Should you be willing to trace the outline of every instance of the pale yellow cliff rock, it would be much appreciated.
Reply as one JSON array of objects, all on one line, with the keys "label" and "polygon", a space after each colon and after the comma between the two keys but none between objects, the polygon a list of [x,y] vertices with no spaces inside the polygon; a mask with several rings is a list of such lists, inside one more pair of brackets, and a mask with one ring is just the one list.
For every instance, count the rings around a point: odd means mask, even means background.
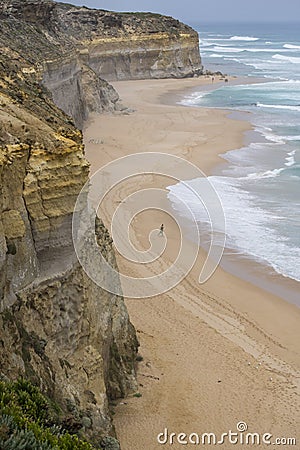
[{"label": "pale yellow cliff rock", "polygon": [[19,211],[15,210],[11,210],[7,211],[4,211],[2,214],[3,231],[6,238],[9,239],[23,238],[26,230],[24,221],[23,220]]}]

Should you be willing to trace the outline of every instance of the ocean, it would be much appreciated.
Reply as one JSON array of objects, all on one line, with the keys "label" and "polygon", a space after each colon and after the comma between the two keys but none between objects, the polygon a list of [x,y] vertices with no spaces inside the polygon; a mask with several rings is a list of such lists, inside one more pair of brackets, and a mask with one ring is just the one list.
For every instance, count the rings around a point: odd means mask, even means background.
[{"label": "ocean", "polygon": [[[243,112],[247,112],[247,120],[253,124],[255,131],[245,135],[245,147],[230,151],[222,155],[225,164],[218,168],[209,179],[218,193],[223,206],[226,222],[227,253],[233,252],[267,267],[271,276],[275,273],[292,280],[300,281],[300,41],[299,24],[255,24],[239,25],[235,24],[198,26],[192,25],[199,31],[201,55],[206,69],[234,75],[266,79],[263,83],[236,85],[225,83],[215,90],[198,92],[186,96],[181,103],[187,105],[218,108],[232,110],[234,117],[243,116]],[[180,204],[176,197],[184,198],[200,222],[203,215],[203,208],[184,184],[180,183],[170,187],[169,197],[175,210],[180,214]],[[201,190],[201,179],[189,181],[194,189]]]}]

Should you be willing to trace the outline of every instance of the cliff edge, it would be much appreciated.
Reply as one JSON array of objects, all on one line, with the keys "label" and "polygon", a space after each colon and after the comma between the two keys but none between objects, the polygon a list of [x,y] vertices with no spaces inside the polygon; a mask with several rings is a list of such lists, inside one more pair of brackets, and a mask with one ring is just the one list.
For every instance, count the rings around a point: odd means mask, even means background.
[{"label": "cliff edge", "polygon": [[[83,429],[86,436],[96,441],[113,432],[108,401],[125,395],[136,388],[135,373],[135,358],[138,345],[134,328],[130,322],[123,298],[110,294],[94,284],[87,276],[77,261],[72,244],[71,224],[75,200],[88,178],[89,166],[85,158],[81,132],[74,126],[73,119],[56,106],[49,91],[41,82],[43,70],[42,50],[46,41],[52,55],[56,49],[41,31],[51,10],[48,2],[2,2],[0,29],[1,50],[0,59],[0,324],[0,375],[6,379],[15,379],[22,376],[30,379],[58,404],[62,412],[62,421],[75,430]],[[98,219],[96,226],[98,241],[111,264],[116,267],[112,241],[102,222]],[[102,93],[97,91],[99,99]]]},{"label": "cliff edge", "polygon": [[0,5],[1,29],[0,42],[4,48],[14,48],[14,59],[21,61],[23,73],[36,72],[37,76],[51,92],[55,103],[65,112],[73,118],[77,127],[82,127],[90,112],[112,111],[121,108],[118,95],[107,81],[116,80],[175,77],[176,78],[197,76],[202,73],[198,33],[188,26],[172,18],[150,13],[117,13],[74,6],[49,0],[2,0]]},{"label": "cliff edge", "polygon": [[[138,345],[135,331],[130,322],[123,298],[104,291],[89,279],[77,261],[72,244],[71,224],[74,206],[78,195],[88,178],[89,166],[85,158],[80,129],[90,112],[114,111],[122,109],[118,95],[107,80],[137,78],[194,76],[201,72],[197,32],[171,18],[150,14],[121,14],[75,7],[46,0],[3,0],[0,5],[0,215],[0,376],[13,380],[20,376],[29,378],[60,406],[66,421],[77,429],[81,428],[94,442],[113,432],[109,409],[109,400],[124,396],[136,388],[135,371],[135,359]],[[95,225],[98,242],[111,265],[117,268],[111,237],[99,218]]]}]

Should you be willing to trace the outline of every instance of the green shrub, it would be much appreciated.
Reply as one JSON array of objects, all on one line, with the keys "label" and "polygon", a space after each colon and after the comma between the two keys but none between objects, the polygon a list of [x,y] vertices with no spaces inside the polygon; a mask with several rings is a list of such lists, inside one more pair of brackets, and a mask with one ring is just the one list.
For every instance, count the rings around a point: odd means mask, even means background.
[{"label": "green shrub", "polygon": [[1,450],[77,450],[92,450],[95,448],[90,444],[80,439],[77,435],[66,432],[58,422],[57,408],[44,396],[40,393],[39,389],[26,380],[21,379],[16,382],[6,382],[0,381],[0,446]]},{"label": "green shrub", "polygon": [[142,394],[138,392],[136,393],[135,394],[134,392],[133,397],[138,398],[142,397]]}]

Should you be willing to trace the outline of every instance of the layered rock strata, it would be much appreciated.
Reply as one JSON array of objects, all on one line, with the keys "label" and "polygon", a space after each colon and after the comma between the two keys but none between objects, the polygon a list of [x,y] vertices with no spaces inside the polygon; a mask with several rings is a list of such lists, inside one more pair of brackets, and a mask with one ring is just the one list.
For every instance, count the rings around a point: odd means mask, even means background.
[{"label": "layered rock strata", "polygon": [[0,41],[4,47],[14,48],[14,57],[22,63],[24,73],[35,72],[52,94],[56,104],[74,118],[76,126],[82,128],[84,121],[90,112],[110,111],[122,108],[117,93],[106,81],[132,79],[180,77],[191,77],[202,73],[198,34],[191,28],[172,18],[150,13],[114,13],[106,11],[81,8],[66,4],[53,2],[49,0],[3,0],[0,5],[0,16],[2,24]]},{"label": "layered rock strata", "polygon": [[[107,80],[157,77],[183,77],[198,75],[202,69],[199,54],[197,32],[171,18],[150,14],[120,14],[75,7],[46,0],[3,0],[0,4],[0,215],[0,375],[13,379],[21,375],[30,378],[60,405],[63,415],[76,429],[82,428],[94,441],[113,431],[109,412],[109,400],[125,395],[136,387],[135,374],[136,334],[129,320],[123,298],[109,293],[94,284],[87,276],[77,261],[72,244],[71,224],[76,198],[88,178],[89,166],[85,158],[80,129],[90,112],[114,111],[122,109],[118,95]],[[97,242],[111,265],[117,269],[111,238],[99,219],[96,224]]]},{"label": "layered rock strata", "polygon": [[[0,311],[0,375],[12,379],[23,376],[31,379],[60,406],[63,420],[73,424],[75,429],[81,428],[93,441],[113,432],[109,409],[109,400],[125,395],[135,388],[135,359],[137,344],[135,331],[130,322],[123,298],[110,294],[96,285],[88,278],[76,259],[72,244],[72,216],[77,196],[88,178],[89,165],[85,158],[81,132],[75,128],[73,120],[54,104],[51,93],[41,84],[42,62],[33,46],[35,34],[40,33],[42,8],[37,9],[37,24],[33,22],[32,8],[24,11],[30,11],[30,22],[25,22],[22,13],[14,15],[17,2],[13,2],[12,7],[2,11],[0,25],[1,47],[0,62]],[[112,265],[116,268],[112,240],[100,221],[97,225],[98,241]],[[100,98],[96,82],[94,88]],[[18,29],[12,26],[18,23]]]}]

